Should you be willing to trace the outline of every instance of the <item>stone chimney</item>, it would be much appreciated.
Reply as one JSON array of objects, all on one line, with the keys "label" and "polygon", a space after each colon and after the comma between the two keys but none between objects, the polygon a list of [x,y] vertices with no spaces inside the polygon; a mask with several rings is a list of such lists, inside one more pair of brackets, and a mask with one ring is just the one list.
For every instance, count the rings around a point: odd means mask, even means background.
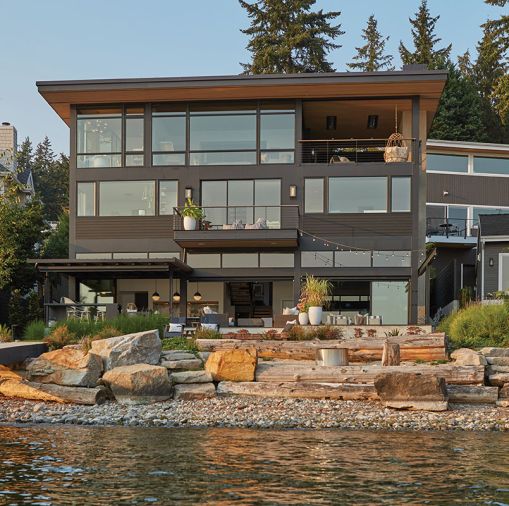
[{"label": "stone chimney", "polygon": [[17,151],[17,129],[8,122],[2,122],[0,125],[0,164],[9,170],[14,170],[15,166],[15,162],[14,157]]}]

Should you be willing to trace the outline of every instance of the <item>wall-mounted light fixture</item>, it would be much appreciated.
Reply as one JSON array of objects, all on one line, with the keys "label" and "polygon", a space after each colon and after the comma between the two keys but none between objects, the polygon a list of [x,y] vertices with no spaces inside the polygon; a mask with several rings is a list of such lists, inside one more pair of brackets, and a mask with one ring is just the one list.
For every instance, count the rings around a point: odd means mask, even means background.
[{"label": "wall-mounted light fixture", "polygon": [[192,199],[192,195],[193,193],[192,188],[188,187],[186,187],[185,190],[185,199]]},{"label": "wall-mounted light fixture", "polygon": [[449,192],[446,190],[443,191],[443,196],[445,197],[449,195]]},{"label": "wall-mounted light fixture", "polygon": [[368,119],[367,126],[368,129],[376,129],[378,125],[378,115],[368,115]]},{"label": "wall-mounted light fixture", "polygon": [[490,256],[489,261],[488,263],[490,267],[494,267],[494,259],[495,258],[491,257]]},{"label": "wall-mounted light fixture", "polygon": [[179,292],[177,291],[173,294],[172,298],[173,302],[177,304],[180,303],[181,297]]},{"label": "wall-mounted light fixture", "polygon": [[296,198],[297,196],[297,186],[295,185],[290,185],[289,188],[289,197],[292,198]]},{"label": "wall-mounted light fixture", "polygon": [[336,130],[337,126],[337,117],[335,116],[326,116],[326,129],[329,130]]}]

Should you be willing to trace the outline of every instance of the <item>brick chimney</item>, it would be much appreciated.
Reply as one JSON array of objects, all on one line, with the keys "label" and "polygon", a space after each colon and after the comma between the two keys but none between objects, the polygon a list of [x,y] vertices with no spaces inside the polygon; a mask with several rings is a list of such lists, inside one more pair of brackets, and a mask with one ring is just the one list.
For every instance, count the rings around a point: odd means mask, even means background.
[{"label": "brick chimney", "polygon": [[14,157],[17,151],[17,129],[8,122],[2,122],[0,126],[0,164],[10,170],[14,170],[15,164]]}]

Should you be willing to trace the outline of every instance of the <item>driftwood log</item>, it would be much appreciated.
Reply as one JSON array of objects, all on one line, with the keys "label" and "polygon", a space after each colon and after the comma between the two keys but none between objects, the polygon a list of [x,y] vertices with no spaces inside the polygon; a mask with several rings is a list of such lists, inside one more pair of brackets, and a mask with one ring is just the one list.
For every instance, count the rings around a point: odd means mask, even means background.
[{"label": "driftwood log", "polygon": [[234,395],[264,397],[287,398],[322,399],[347,400],[377,400],[378,398],[373,384],[332,384],[283,382],[279,383],[245,382],[219,382],[217,389],[217,395]]},{"label": "driftwood log", "polygon": [[383,348],[381,366],[400,366],[400,346],[398,343],[394,343],[389,341],[385,341]]},{"label": "driftwood log", "polygon": [[[347,348],[349,362],[357,362],[380,361],[382,357],[383,347],[386,339],[359,339],[316,341],[295,341],[251,339],[247,340],[233,339],[198,339],[196,343],[200,351],[210,352],[220,350],[238,348],[256,348],[260,358],[304,360],[314,360],[317,347],[330,347]],[[435,334],[426,336],[398,336],[390,338],[390,342],[399,344],[401,361],[425,360],[424,361],[447,360],[446,341],[445,334]]]},{"label": "driftwood log", "polygon": [[449,399],[450,402],[455,403],[462,403],[469,404],[473,403],[488,404],[495,404],[498,399],[498,387],[465,385],[448,385],[447,387]]},{"label": "driftwood log", "polygon": [[0,394],[6,397],[42,401],[46,402],[71,403],[88,405],[101,404],[110,398],[110,393],[106,388],[101,386],[95,388],[73,387],[63,386],[25,381],[21,381],[14,379],[9,379],[4,381],[0,382]]},{"label": "driftwood log", "polygon": [[425,365],[401,366],[395,366],[381,367],[377,365],[356,365],[333,367],[312,366],[305,364],[298,364],[273,363],[258,363],[256,374],[256,381],[263,382],[274,382],[278,383],[291,382],[326,383],[357,383],[369,384],[373,383],[376,376],[381,373],[400,372],[431,374],[444,378],[448,384],[473,385],[482,385],[484,381],[484,366]]}]

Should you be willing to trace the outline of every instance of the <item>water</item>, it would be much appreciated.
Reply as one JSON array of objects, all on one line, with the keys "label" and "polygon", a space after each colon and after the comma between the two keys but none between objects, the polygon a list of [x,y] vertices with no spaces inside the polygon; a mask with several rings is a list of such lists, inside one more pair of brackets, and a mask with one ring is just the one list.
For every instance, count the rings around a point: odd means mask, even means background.
[{"label": "water", "polygon": [[42,426],[4,427],[0,427],[0,504],[78,505],[147,504],[303,504],[483,504],[500,505],[509,504],[509,433],[416,433],[282,430],[278,431],[235,429],[167,429],[149,428]]}]

